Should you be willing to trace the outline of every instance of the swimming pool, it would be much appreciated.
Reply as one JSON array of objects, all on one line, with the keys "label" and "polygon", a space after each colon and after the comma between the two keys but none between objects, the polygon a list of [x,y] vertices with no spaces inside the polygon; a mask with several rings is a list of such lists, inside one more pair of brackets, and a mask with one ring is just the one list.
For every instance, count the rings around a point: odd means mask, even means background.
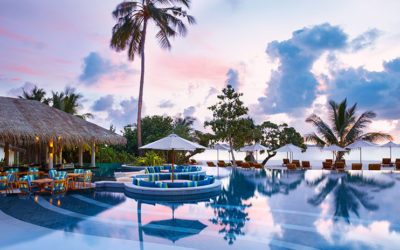
[{"label": "swimming pool", "polygon": [[400,181],[400,174],[393,173],[355,172],[334,172],[317,170],[301,171],[266,170],[233,170],[228,176],[220,178],[223,183],[222,192],[215,197],[197,199],[186,202],[173,201],[153,202],[147,198],[139,200],[134,197],[109,190],[91,190],[71,192],[58,200],[48,195],[33,196],[27,199],[11,196],[0,198],[0,249],[45,249],[50,248],[65,249],[81,248],[111,249],[148,249],[189,248],[212,249],[230,248],[235,249],[264,249],[269,248],[310,249],[347,248],[370,249],[395,249],[400,247],[399,185]]}]

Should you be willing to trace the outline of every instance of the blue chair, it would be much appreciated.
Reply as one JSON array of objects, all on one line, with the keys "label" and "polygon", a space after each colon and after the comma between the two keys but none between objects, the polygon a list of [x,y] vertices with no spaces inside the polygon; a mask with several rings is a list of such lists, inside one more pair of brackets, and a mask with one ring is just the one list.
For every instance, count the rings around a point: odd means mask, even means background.
[{"label": "blue chair", "polygon": [[40,190],[38,186],[34,184],[33,184],[30,182],[36,178],[32,175],[29,175],[21,177],[18,182],[18,187],[21,193],[26,194],[28,194],[34,192],[40,192]]},{"label": "blue chair", "polygon": [[83,174],[84,172],[84,170],[82,169],[74,169],[74,173],[77,174]]},{"label": "blue chair", "polygon": [[56,178],[53,178],[52,184],[50,187],[46,187],[45,190],[52,193],[52,195],[56,194],[65,193],[67,190],[67,180],[63,178],[58,177],[54,177]]},{"label": "blue chair", "polygon": [[85,171],[85,173],[84,177],[77,178],[78,185],[79,187],[81,183],[82,184],[84,188],[85,186],[86,188],[86,184],[90,184],[92,179],[92,173],[89,169],[88,171]]},{"label": "blue chair", "polygon": [[16,189],[17,187],[16,178],[14,174],[8,174],[7,176],[8,182],[8,186],[12,193],[13,193],[14,185]]},{"label": "blue chair", "polygon": [[9,192],[9,187],[8,180],[7,176],[1,176],[0,179],[0,193],[5,191],[6,194],[10,193]]},{"label": "blue chair", "polygon": [[53,170],[49,170],[49,175],[48,173],[49,177],[50,178],[54,178],[58,176],[58,174],[57,170],[51,169]]}]

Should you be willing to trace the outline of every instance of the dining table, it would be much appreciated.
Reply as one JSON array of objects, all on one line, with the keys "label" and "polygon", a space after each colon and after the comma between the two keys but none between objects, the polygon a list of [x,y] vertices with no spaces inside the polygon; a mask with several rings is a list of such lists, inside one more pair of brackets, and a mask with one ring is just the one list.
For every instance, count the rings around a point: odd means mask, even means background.
[{"label": "dining table", "polygon": [[37,184],[39,186],[40,190],[40,192],[44,192],[45,190],[46,185],[50,184],[51,185],[53,181],[53,179],[48,178],[44,178],[42,179],[32,180],[31,183]]}]

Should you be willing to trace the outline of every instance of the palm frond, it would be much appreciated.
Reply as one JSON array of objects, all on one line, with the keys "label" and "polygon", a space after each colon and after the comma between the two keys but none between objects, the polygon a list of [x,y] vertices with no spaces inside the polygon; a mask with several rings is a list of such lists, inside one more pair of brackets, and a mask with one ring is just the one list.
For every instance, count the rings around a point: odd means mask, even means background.
[{"label": "palm frond", "polygon": [[311,142],[316,144],[317,146],[322,148],[323,147],[326,145],[325,141],[320,138],[316,133],[311,133],[306,135],[305,134],[305,139],[307,142]]},{"label": "palm frond", "polygon": [[322,119],[318,116],[314,114],[313,114],[307,118],[306,121],[307,123],[311,123],[314,127],[316,127],[319,134],[325,139],[325,143],[332,144],[337,144],[337,138],[336,138],[334,133],[333,132],[326,123],[322,121]]},{"label": "palm frond", "polygon": [[371,133],[367,133],[360,136],[359,139],[361,139],[372,142],[376,142],[384,140],[393,140],[393,137],[390,135],[386,133],[380,132],[369,132]]},{"label": "palm frond", "polygon": [[352,126],[347,133],[345,137],[345,141],[350,142],[350,143],[355,141],[363,132],[363,130],[367,125],[367,124],[371,123],[373,118],[377,116],[376,115],[374,112],[370,111],[367,111],[365,112],[359,116],[355,123]]}]

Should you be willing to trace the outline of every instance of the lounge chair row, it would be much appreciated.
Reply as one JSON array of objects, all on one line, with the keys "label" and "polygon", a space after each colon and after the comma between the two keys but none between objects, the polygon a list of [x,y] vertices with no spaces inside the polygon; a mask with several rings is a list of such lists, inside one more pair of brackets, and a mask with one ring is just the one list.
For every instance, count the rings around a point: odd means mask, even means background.
[{"label": "lounge chair row", "polygon": [[[250,162],[236,161],[236,165],[239,167],[246,168],[251,168],[262,169],[264,165],[253,162]],[[226,163],[223,161],[218,161],[217,164],[218,167],[225,167],[232,166],[233,162],[232,160],[232,163]],[[213,162],[209,161],[207,161],[207,166],[210,167],[216,167],[216,166]]]}]

